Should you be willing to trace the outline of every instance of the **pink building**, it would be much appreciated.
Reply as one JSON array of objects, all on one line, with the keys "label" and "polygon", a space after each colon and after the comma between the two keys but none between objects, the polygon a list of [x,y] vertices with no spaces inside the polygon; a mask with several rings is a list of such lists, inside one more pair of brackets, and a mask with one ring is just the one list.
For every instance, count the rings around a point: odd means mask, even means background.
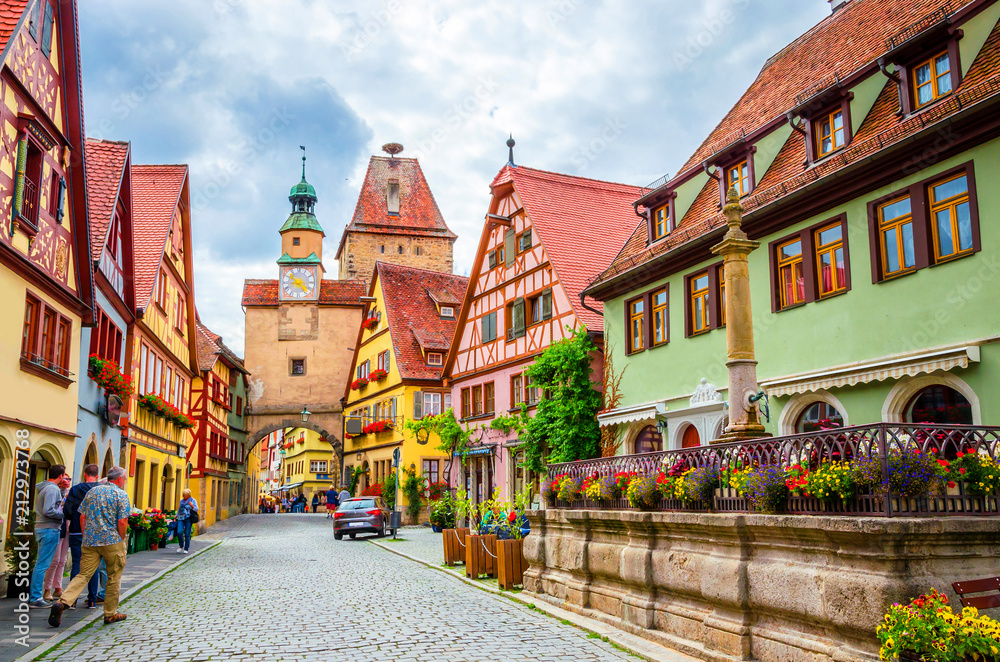
[{"label": "pink building", "polygon": [[[507,163],[491,184],[492,197],[445,371],[451,391],[455,414],[464,424],[475,427],[474,442],[463,463],[457,460],[452,467],[452,484],[465,489],[480,501],[499,486],[507,499],[537,481],[520,466],[517,434],[505,435],[488,427],[496,416],[517,410],[523,401],[532,413],[540,395],[523,373],[538,354],[582,324],[590,331],[597,347],[603,347],[603,323],[600,304],[592,302],[583,307],[580,294],[589,281],[611,262],[638,222],[632,203],[642,192],[636,187],[547,172]],[[600,380],[602,369],[599,355],[594,366],[595,379]]]}]

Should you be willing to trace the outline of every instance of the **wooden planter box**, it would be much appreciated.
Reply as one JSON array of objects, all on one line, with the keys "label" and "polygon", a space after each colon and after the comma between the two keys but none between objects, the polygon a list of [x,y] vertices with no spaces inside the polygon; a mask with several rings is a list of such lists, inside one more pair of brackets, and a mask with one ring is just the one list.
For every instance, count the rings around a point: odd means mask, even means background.
[{"label": "wooden planter box", "polygon": [[510,590],[516,585],[523,585],[523,575],[527,567],[523,552],[523,538],[522,539],[508,540],[497,541],[497,575],[499,588]]},{"label": "wooden planter box", "polygon": [[477,579],[482,575],[496,578],[496,560],[497,536],[493,534],[485,535],[468,535],[466,539],[466,575],[470,578]]},{"label": "wooden planter box", "polygon": [[448,566],[465,563],[465,547],[466,538],[469,534],[469,528],[455,528],[451,529],[444,529],[442,533],[443,546],[444,550],[444,563]]}]

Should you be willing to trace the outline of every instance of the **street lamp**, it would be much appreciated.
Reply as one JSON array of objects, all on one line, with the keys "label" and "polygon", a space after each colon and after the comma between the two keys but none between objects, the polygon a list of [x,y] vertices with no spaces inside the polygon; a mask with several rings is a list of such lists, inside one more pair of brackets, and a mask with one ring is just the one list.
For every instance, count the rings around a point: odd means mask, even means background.
[{"label": "street lamp", "polygon": [[311,414],[311,413],[304,404],[303,409],[300,414],[302,423],[307,423]]}]

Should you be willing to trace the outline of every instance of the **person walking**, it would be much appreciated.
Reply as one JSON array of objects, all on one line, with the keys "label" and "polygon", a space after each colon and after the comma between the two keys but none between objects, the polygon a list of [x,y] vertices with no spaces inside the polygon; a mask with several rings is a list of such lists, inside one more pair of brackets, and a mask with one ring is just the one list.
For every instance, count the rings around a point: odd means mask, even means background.
[{"label": "person walking", "polygon": [[65,517],[65,500],[71,485],[71,480],[68,474],[64,474],[58,484],[60,488],[63,502],[63,519],[60,529],[60,539],[51,563],[45,575],[44,584],[43,601],[49,601],[60,598],[62,592],[62,579],[65,568],[68,551],[67,521]]},{"label": "person walking", "polygon": [[284,514],[289,512],[289,502],[287,498],[287,496],[283,496],[281,502],[281,510]]},{"label": "person walking", "polygon": [[336,490],[332,484],[330,488],[326,493],[326,501],[327,517],[328,519],[332,518],[335,511],[339,504],[339,498]]},{"label": "person walking", "polygon": [[341,491],[339,495],[339,502],[342,503],[346,500],[352,497],[351,493],[344,487]]},{"label": "person walking", "polygon": [[[84,469],[84,481],[72,487],[67,494],[64,506],[64,514],[68,527],[67,539],[71,558],[71,581],[80,573],[81,554],[83,531],[80,525],[80,505],[86,495],[90,490],[98,485],[99,470],[97,464],[88,464]],[[93,608],[104,598],[99,598],[100,586],[100,572],[93,574],[88,584],[87,608]]]},{"label": "person walking", "polygon": [[320,503],[320,500],[318,492],[313,494],[311,503],[313,515],[316,513]]},{"label": "person walking", "polygon": [[190,489],[183,489],[182,496],[177,512],[179,546],[178,553],[182,553],[187,554],[189,551],[192,532],[192,525],[197,519],[197,515],[199,511],[199,506]]},{"label": "person walking", "polygon": [[51,564],[60,540],[60,530],[63,520],[63,498],[59,484],[65,474],[65,467],[61,465],[52,465],[48,470],[48,479],[37,487],[34,506],[35,516],[34,535],[37,547],[36,562],[30,579],[29,608],[49,608],[51,603],[42,599],[45,575]]},{"label": "person walking", "polygon": [[265,513],[267,504],[266,500],[262,495],[259,500],[258,507],[258,513],[261,514]]},{"label": "person walking", "polygon": [[125,491],[126,471],[120,467],[113,467],[108,472],[108,484],[95,486],[85,496],[80,507],[80,517],[83,531],[81,571],[71,582],[58,601],[52,604],[48,622],[52,627],[59,627],[63,610],[74,603],[97,570],[101,559],[105,560],[108,576],[104,606],[104,624],[125,621],[126,615],[117,611],[119,599],[121,575],[126,563],[126,547],[125,538],[132,506]]}]

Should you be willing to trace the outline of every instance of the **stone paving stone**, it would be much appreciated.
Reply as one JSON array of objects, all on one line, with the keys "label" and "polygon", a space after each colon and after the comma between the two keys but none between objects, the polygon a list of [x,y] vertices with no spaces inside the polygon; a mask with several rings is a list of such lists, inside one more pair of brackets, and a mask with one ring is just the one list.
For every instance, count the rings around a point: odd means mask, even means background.
[{"label": "stone paving stone", "polygon": [[[314,515],[248,515],[224,521],[201,540],[222,539],[222,544],[185,564],[124,604],[129,619],[108,627],[99,624],[73,636],[43,657],[47,660],[232,660],[333,661],[354,659],[436,661],[572,659],[576,662],[635,659],[596,638],[509,600],[487,593],[359,539],[334,541],[330,520]],[[406,553],[439,564],[441,560],[441,536],[419,526],[400,530],[404,540],[388,544],[406,546]]]}]

